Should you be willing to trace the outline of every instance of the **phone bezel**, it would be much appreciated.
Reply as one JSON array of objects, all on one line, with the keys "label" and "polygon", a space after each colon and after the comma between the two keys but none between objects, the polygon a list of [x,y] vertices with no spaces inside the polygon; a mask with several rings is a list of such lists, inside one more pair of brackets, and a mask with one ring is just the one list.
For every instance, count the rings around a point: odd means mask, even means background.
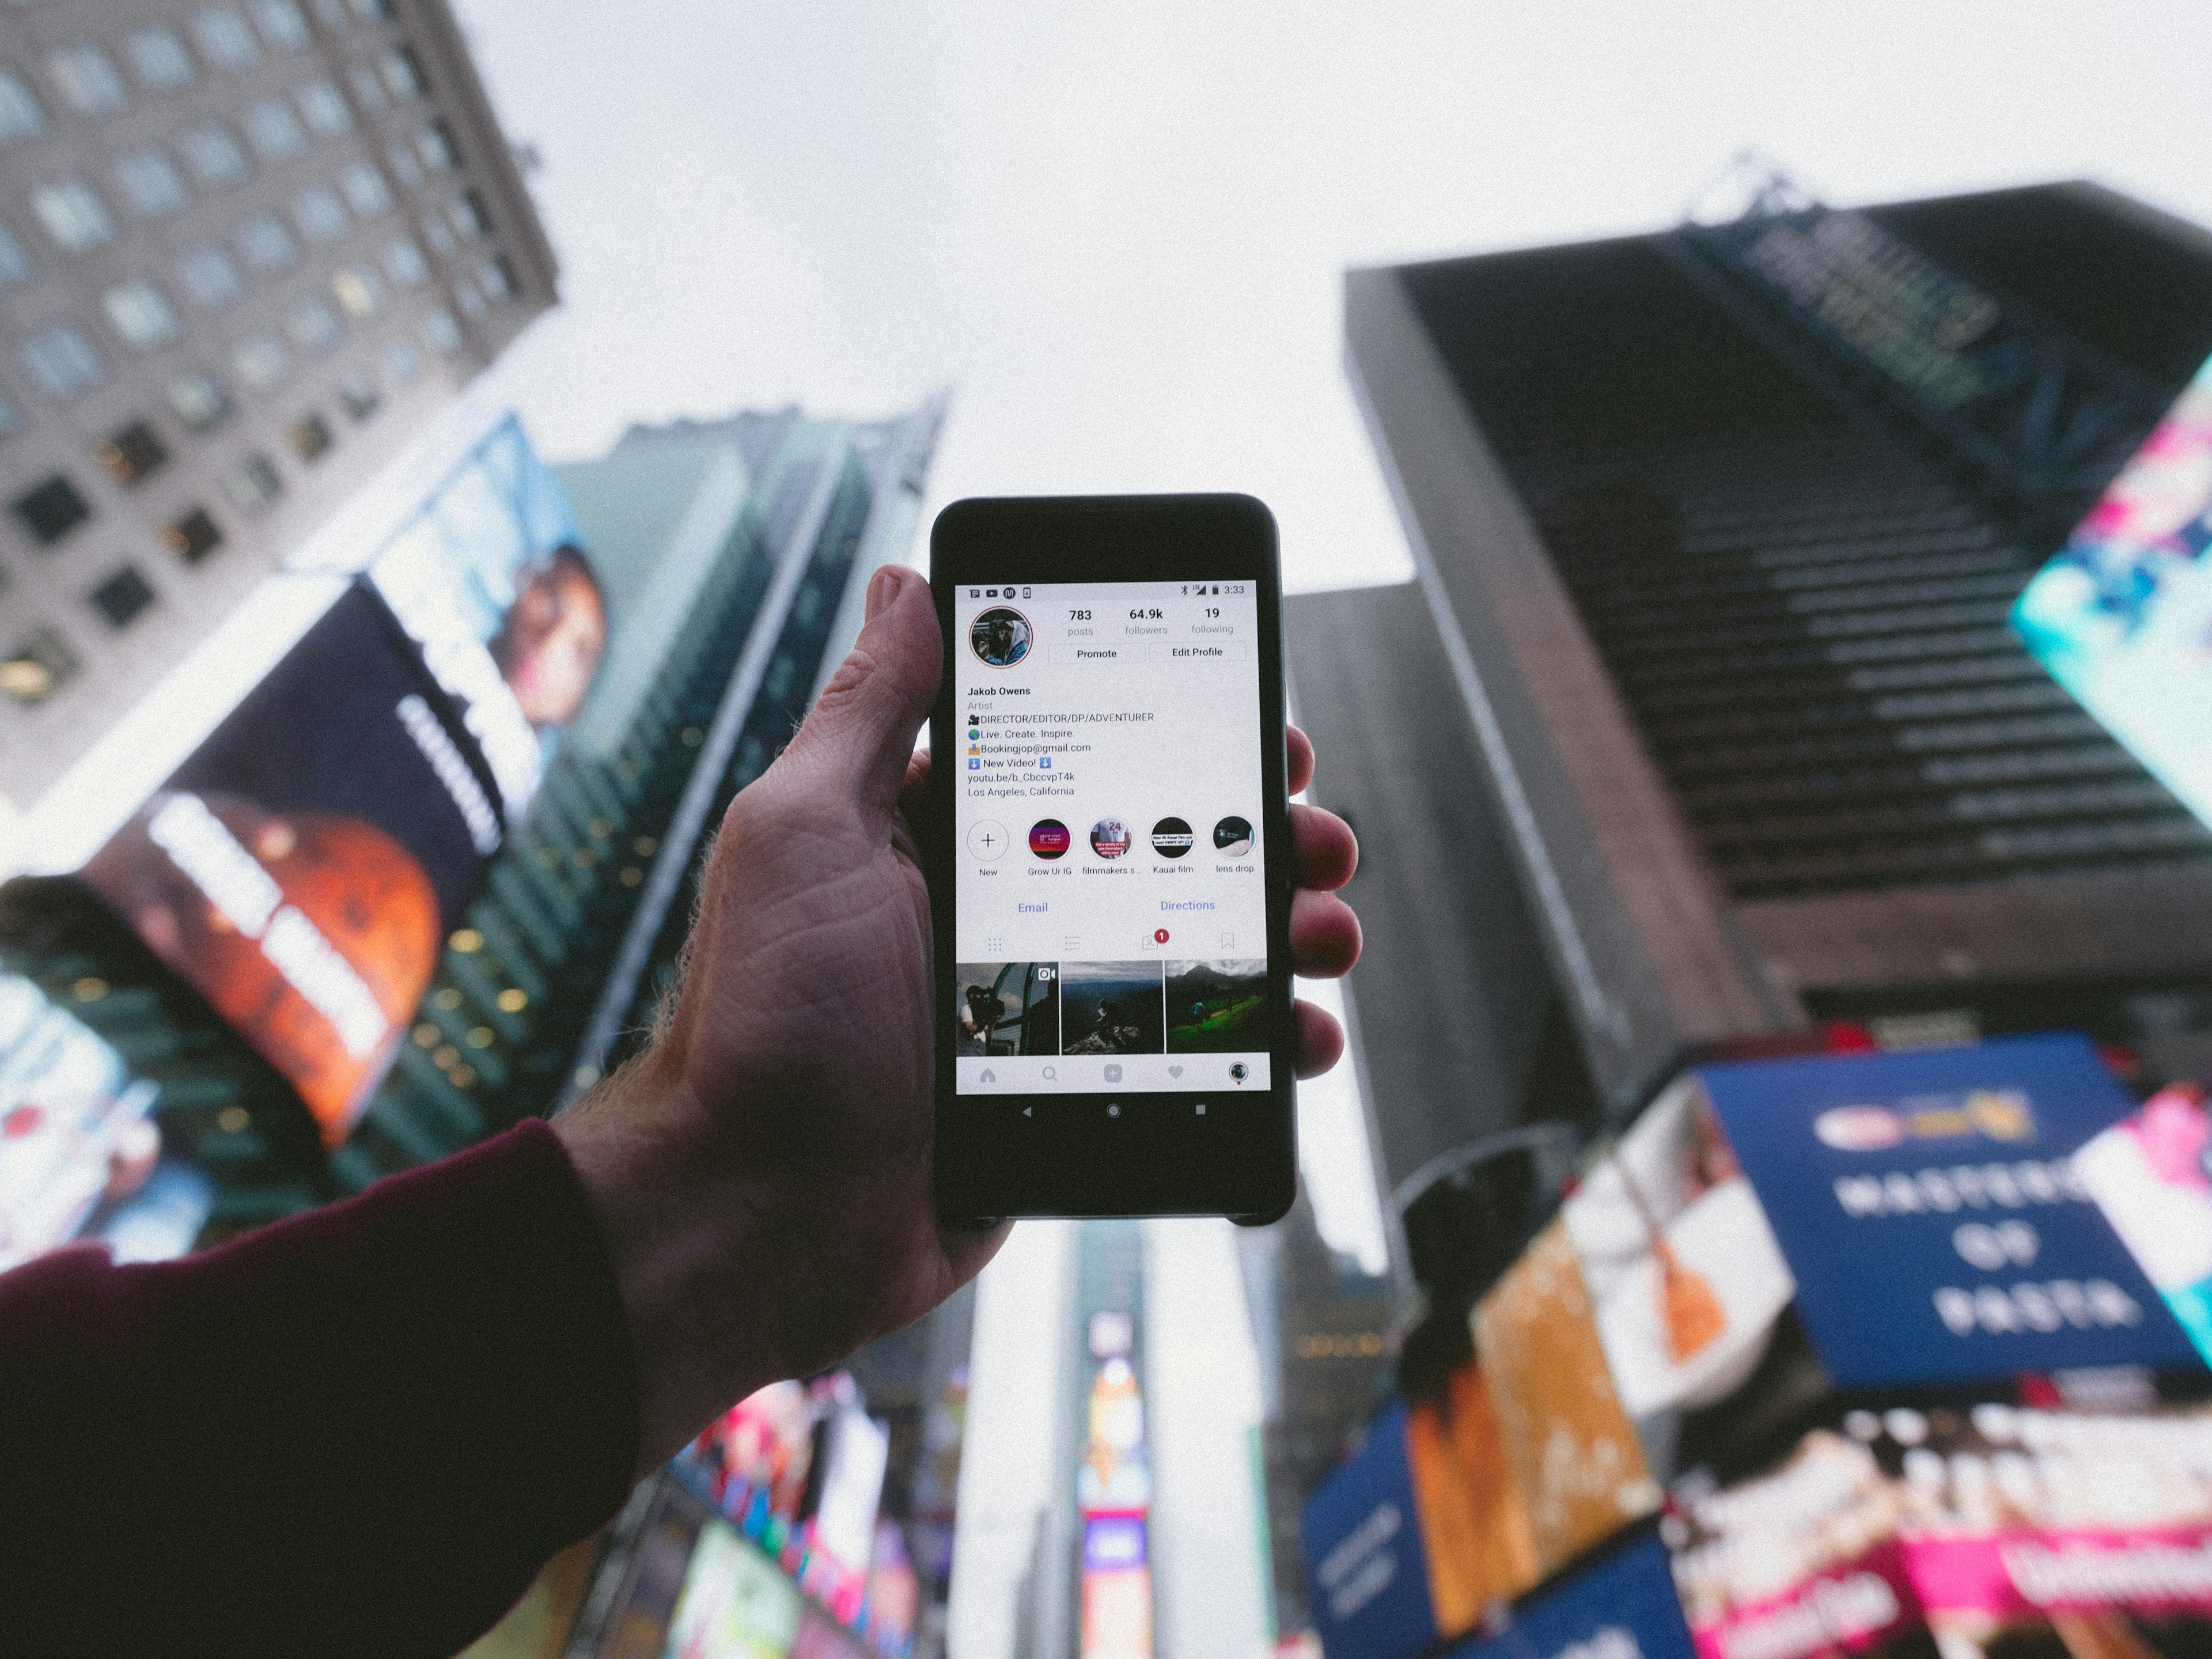
[{"label": "phone bezel", "polygon": [[932,719],[933,753],[955,757],[958,661],[951,618],[957,586],[1021,583],[1244,580],[1256,586],[1262,762],[1262,854],[1272,1041],[1268,1089],[1227,1095],[1205,1091],[957,1095],[953,1049],[955,951],[953,812],[956,768],[932,768],[930,814],[943,833],[927,860],[935,939],[936,1128],[933,1176],[939,1215],[958,1224],[1019,1216],[1224,1215],[1254,1224],[1279,1218],[1295,1197],[1295,1030],[1287,927],[1296,872],[1289,832],[1280,583],[1274,520],[1262,502],[1244,495],[963,499],[946,507],[932,526],[930,575],[944,641],[944,676]]}]

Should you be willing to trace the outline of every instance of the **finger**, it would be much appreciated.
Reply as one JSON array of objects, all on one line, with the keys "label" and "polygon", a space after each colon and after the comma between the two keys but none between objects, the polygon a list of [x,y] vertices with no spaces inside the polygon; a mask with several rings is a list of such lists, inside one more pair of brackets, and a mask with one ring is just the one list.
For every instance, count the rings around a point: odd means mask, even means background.
[{"label": "finger", "polygon": [[910,755],[897,798],[899,808],[911,817],[921,811],[927,804],[928,783],[931,775],[931,755],[927,749],[919,749]]},{"label": "finger", "polygon": [[1346,974],[1358,960],[1362,945],[1362,933],[1357,916],[1341,899],[1327,893],[1301,890],[1294,894],[1289,930],[1291,959],[1296,974],[1310,978],[1334,978]]},{"label": "finger", "polygon": [[1310,741],[1298,727],[1293,725],[1286,726],[1288,793],[1295,795],[1305,790],[1310,784],[1315,765],[1314,750]]},{"label": "finger", "polygon": [[1345,1045],[1344,1030],[1334,1016],[1302,999],[1294,1004],[1297,1028],[1295,1072],[1301,1079],[1313,1077],[1330,1070],[1341,1056]]},{"label": "finger", "polygon": [[941,669],[941,636],[928,584],[918,571],[892,564],[878,570],[867,587],[866,620],[859,638],[776,765],[797,768],[807,774],[809,787],[842,792],[847,799],[889,811],[908,773],[916,734],[936,696]]},{"label": "finger", "polygon": [[1345,885],[1358,865],[1358,848],[1352,830],[1343,819],[1322,809],[1296,803],[1290,809],[1297,887],[1329,892]]}]

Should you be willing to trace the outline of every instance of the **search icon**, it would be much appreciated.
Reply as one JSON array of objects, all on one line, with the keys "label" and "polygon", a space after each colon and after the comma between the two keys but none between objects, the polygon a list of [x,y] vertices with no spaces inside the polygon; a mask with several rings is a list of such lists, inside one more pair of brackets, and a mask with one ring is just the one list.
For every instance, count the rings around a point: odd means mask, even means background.
[{"label": "search icon", "polygon": [[1056,1073],[1054,1067],[1048,1066],[1042,1068],[1042,1076],[1046,1080],[1056,1080]]}]

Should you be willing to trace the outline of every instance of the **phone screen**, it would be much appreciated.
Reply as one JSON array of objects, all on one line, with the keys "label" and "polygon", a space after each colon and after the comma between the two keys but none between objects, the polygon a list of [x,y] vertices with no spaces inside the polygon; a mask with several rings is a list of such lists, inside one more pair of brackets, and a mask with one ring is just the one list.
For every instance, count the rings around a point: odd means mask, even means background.
[{"label": "phone screen", "polygon": [[1253,581],[1211,580],[960,586],[953,596],[954,769],[956,993],[951,1009],[957,1091],[962,1095],[1179,1091],[1266,1092],[1271,1085],[1258,589]]}]

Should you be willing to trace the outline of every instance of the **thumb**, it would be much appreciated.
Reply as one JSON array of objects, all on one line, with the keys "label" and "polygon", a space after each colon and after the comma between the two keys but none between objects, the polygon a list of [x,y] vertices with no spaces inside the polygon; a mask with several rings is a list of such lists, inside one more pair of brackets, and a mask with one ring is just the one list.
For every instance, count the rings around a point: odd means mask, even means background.
[{"label": "thumb", "polygon": [[922,721],[927,718],[941,676],[942,637],[928,582],[920,573],[904,566],[889,564],[874,573],[867,589],[864,625],[852,650],[797,732],[781,762],[802,770],[815,786],[841,792],[848,799],[888,811],[894,805]]}]

